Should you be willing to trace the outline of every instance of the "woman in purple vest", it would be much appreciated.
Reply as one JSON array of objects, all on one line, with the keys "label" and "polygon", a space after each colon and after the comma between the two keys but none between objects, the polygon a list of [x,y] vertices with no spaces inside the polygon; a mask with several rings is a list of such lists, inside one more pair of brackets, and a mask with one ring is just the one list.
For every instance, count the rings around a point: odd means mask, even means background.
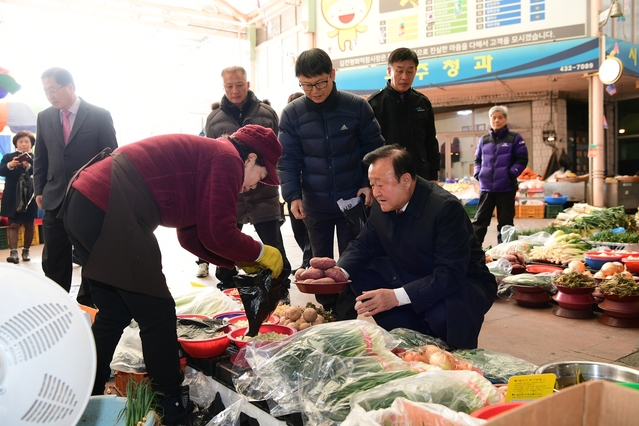
[{"label": "woman in purple vest", "polygon": [[509,131],[507,124],[507,117],[508,109],[504,106],[494,106],[488,111],[492,126],[489,132],[480,139],[475,154],[475,165],[474,176],[480,183],[480,198],[476,215],[472,222],[475,233],[481,245],[482,244],[491,221],[492,213],[496,206],[498,223],[498,242],[502,243],[501,230],[504,225],[514,225],[515,207],[515,196],[518,186],[517,178],[524,170],[528,162],[528,152],[524,140],[520,134]]}]

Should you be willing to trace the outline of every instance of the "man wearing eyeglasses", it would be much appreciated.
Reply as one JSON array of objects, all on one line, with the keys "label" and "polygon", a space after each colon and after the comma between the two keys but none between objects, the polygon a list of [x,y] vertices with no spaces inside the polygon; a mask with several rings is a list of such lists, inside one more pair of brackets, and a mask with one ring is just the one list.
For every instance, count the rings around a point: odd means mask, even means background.
[{"label": "man wearing eyeglasses", "polygon": [[[105,109],[95,106],[76,96],[74,80],[69,71],[61,68],[50,68],[43,73],[41,77],[44,93],[52,106],[38,114],[34,162],[34,175],[35,197],[38,207],[46,212],[43,218],[44,248],[42,254],[42,267],[45,275],[57,283],[67,291],[71,289],[73,267],[72,260],[72,246],[62,220],[57,218],[69,181],[73,174],[107,146],[113,150],[118,147],[111,114]],[[83,287],[78,294],[78,302],[88,305],[93,305],[90,296]]]},{"label": "man wearing eyeglasses", "polygon": [[[298,56],[295,66],[295,74],[305,95],[289,103],[281,113],[279,138],[284,150],[278,166],[283,196],[290,206],[291,212],[297,219],[303,219],[307,229],[314,257],[334,257],[334,235],[337,230],[338,251],[342,253],[350,241],[354,238],[337,204],[338,199],[348,200],[364,194],[367,207],[373,203],[365,165],[361,162],[364,155],[384,144],[379,125],[370,106],[363,98],[337,89],[332,61],[325,51],[315,48],[303,52]],[[336,308],[337,294],[316,295],[317,300],[327,310]],[[353,297],[351,309],[334,312],[339,319],[355,318],[357,314],[352,308],[355,302]]]}]

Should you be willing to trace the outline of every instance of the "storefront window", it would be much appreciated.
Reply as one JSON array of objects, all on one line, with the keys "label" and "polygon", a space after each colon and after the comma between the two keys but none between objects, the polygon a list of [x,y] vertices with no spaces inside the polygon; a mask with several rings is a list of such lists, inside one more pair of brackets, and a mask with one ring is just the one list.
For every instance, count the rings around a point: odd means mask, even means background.
[{"label": "storefront window", "polygon": [[[457,180],[466,177],[473,177],[475,152],[478,140],[490,130],[490,121],[488,113],[492,105],[472,108],[461,107],[454,111],[439,112],[435,114],[438,141],[440,145],[440,169],[439,180]],[[523,103],[504,104],[508,109],[508,129],[521,133],[525,141],[531,141],[531,105],[528,101]]]},{"label": "storefront window", "polygon": [[618,102],[618,130],[619,132],[617,140],[617,173],[621,175],[633,175],[639,171],[639,132],[639,99],[631,99]]}]

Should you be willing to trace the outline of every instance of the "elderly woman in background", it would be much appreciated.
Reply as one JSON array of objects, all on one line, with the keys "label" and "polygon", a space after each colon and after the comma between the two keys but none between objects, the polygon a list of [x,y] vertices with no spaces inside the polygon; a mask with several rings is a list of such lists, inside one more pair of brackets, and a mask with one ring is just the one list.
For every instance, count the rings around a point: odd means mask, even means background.
[{"label": "elderly woman in background", "polygon": [[[33,187],[32,180],[33,170],[32,166],[33,160],[31,153],[35,140],[34,134],[27,131],[19,131],[13,138],[12,143],[17,148],[15,152],[4,155],[0,164],[0,176],[6,176],[0,211],[0,216],[8,217],[9,225],[9,232],[8,237],[10,252],[7,262],[18,264],[20,260],[18,253],[18,232],[22,224],[25,228],[22,255],[22,261],[30,261],[30,255],[29,251],[34,235],[34,220],[37,215],[37,208],[36,203],[32,201]],[[19,184],[22,176],[31,186],[31,198],[19,203]]]}]

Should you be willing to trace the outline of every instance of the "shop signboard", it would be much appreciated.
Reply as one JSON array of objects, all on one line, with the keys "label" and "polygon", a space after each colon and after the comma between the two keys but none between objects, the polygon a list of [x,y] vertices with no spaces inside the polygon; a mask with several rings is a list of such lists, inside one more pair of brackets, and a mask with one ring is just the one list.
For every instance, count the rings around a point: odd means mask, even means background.
[{"label": "shop signboard", "polygon": [[588,9],[581,0],[401,0],[321,0],[317,2],[316,45],[327,51],[333,60],[336,70],[362,66],[385,65],[390,52],[399,47],[408,47],[416,51],[420,58],[429,58],[545,43],[587,36]]}]

